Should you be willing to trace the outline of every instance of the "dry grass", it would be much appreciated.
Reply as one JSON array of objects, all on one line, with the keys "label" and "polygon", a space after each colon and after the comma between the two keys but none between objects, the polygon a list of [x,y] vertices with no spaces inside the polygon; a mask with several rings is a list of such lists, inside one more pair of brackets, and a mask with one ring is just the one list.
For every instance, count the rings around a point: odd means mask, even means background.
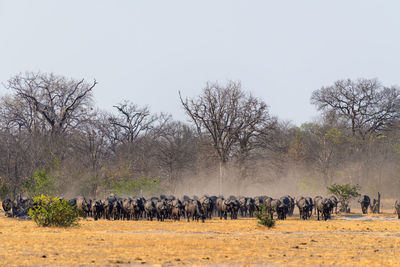
[{"label": "dry grass", "polygon": [[[206,265],[223,263],[232,264],[255,264],[262,263],[300,265],[328,265],[332,264],[343,265],[399,265],[400,247],[400,221],[394,220],[374,220],[370,221],[358,220],[351,221],[334,219],[326,222],[312,221],[301,221],[296,218],[278,222],[274,229],[268,229],[257,225],[255,219],[245,219],[221,221],[216,219],[204,223],[190,222],[105,221],[82,221],[79,227],[70,229],[40,228],[30,221],[21,221],[0,216],[0,265],[8,266],[17,265],[23,266],[42,265],[58,266],[63,265],[109,265],[146,263],[155,265],[168,264]],[[379,215],[380,219],[387,217],[395,218],[394,214]]]}]

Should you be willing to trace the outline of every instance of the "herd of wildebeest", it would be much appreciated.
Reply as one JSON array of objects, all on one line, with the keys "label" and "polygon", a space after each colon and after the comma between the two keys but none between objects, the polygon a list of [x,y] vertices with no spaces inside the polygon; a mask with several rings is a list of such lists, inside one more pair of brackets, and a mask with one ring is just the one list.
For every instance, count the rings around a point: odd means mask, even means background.
[{"label": "herd of wildebeest", "polygon": [[[313,198],[309,197],[302,197],[294,198],[289,195],[276,199],[267,196],[247,197],[239,197],[231,196],[227,198],[220,196],[214,196],[192,197],[184,196],[180,199],[176,197],[163,195],[146,199],[143,197],[133,197],[123,198],[111,195],[103,200],[94,200],[83,197],[79,197],[68,200],[80,213],[84,217],[91,217],[95,220],[101,219],[114,220],[151,220],[156,219],[163,222],[165,219],[178,220],[184,217],[187,221],[194,220],[205,220],[217,216],[221,219],[227,219],[228,215],[232,219],[237,219],[239,215],[243,217],[253,217],[254,213],[263,209],[273,218],[284,220],[288,216],[292,216],[296,206],[298,207],[300,219],[306,220],[312,217],[313,213],[317,216],[318,220],[322,219],[325,220],[330,219],[333,212],[338,213],[338,199],[334,196],[327,197],[317,196]],[[13,217],[27,217],[28,210],[35,205],[33,198],[17,197],[16,200],[6,199],[2,201],[2,206],[6,216]],[[375,200],[372,204],[368,195],[363,195],[359,200],[363,214],[367,213],[369,206],[374,213],[377,209],[377,204]],[[400,220],[400,202],[396,201],[395,205],[395,209]],[[343,211],[348,212],[347,207],[339,207],[339,211]]]}]

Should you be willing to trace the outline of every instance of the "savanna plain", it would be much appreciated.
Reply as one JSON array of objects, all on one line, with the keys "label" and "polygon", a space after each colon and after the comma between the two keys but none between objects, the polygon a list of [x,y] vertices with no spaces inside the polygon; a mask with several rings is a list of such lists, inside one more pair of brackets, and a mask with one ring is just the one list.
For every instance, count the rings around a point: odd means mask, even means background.
[{"label": "savanna plain", "polygon": [[284,221],[277,221],[276,226],[270,229],[258,225],[256,219],[221,220],[217,218],[204,222],[170,221],[161,222],[133,221],[81,220],[79,226],[71,228],[49,228],[37,227],[32,221],[7,218],[0,212],[0,266],[56,266],[99,265],[103,266],[132,265],[227,265],[290,265],[315,266],[319,265],[376,266],[400,265],[400,223],[393,211],[389,209],[378,215],[362,215],[358,212],[344,215],[334,215],[331,221],[317,221],[315,217],[307,221],[300,220],[297,216],[291,217]]}]

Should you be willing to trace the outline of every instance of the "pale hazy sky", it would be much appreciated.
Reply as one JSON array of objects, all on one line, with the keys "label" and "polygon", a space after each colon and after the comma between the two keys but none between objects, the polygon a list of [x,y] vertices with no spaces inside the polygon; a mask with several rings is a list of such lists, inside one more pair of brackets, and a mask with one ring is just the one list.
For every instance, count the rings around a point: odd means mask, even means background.
[{"label": "pale hazy sky", "polygon": [[[66,0],[62,1],[4,1],[0,0],[0,82],[4,82],[14,74],[27,71],[51,72],[74,78],[97,79],[99,83],[95,90],[96,106],[108,110],[123,99],[128,99],[140,105],[148,105],[153,112],[165,111],[172,114],[177,119],[186,120],[177,95],[179,90],[186,96],[197,96],[207,81],[241,80],[243,88],[268,102],[273,114],[298,124],[310,120],[317,115],[309,100],[312,91],[341,78],[378,78],[386,85],[400,84],[400,1],[336,1],[232,1],[206,0],[196,1],[153,1],[149,0],[137,1]],[[7,91],[0,87],[0,95]]]}]

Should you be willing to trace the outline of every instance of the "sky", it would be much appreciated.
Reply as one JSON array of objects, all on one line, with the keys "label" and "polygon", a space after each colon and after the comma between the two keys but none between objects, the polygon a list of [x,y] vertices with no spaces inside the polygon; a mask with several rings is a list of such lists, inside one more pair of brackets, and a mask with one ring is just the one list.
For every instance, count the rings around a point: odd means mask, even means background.
[{"label": "sky", "polygon": [[[312,91],[331,84],[338,79],[377,78],[386,86],[400,85],[400,1],[339,0],[335,1],[258,1],[212,0],[192,1],[188,0],[132,1],[75,0],[55,1],[22,1],[0,1],[0,83],[4,83],[14,75],[28,71],[51,72],[76,79],[97,80],[98,84],[94,90],[96,106],[109,112],[114,105],[125,99],[142,106],[148,105],[153,113],[164,112],[172,114],[176,120],[188,120],[179,101],[179,91],[186,97],[194,97],[200,94],[207,81],[225,83],[230,80],[241,81],[243,89],[264,100],[270,107],[270,112],[283,120],[288,120],[298,125],[316,118],[318,112],[309,102]],[[0,85],[0,96],[10,92]]]}]

